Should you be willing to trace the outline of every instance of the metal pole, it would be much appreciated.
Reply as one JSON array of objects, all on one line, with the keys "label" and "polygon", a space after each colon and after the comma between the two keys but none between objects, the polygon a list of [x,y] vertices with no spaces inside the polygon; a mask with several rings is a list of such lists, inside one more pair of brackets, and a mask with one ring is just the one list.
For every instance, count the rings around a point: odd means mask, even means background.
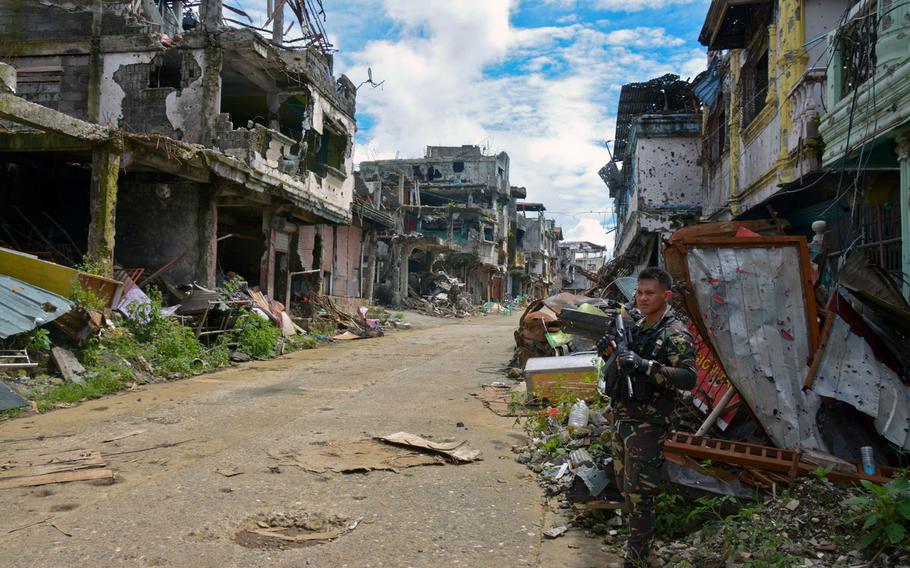
[{"label": "metal pole", "polygon": [[701,426],[695,434],[695,436],[702,436],[706,434],[714,424],[726,408],[727,405],[732,398],[735,393],[736,395],[736,390],[731,384],[728,389],[714,407]]}]

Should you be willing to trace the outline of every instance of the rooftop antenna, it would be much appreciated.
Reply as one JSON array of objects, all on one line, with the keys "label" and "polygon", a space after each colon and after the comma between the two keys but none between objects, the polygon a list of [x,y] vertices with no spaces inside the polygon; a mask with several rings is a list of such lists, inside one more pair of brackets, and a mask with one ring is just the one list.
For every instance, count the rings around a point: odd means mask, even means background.
[{"label": "rooftop antenna", "polygon": [[608,140],[604,140],[604,145],[607,150],[610,157],[611,162],[615,161],[613,157],[612,153],[610,149],[610,144],[615,141],[613,141],[612,139]]},{"label": "rooftop antenna", "polygon": [[356,87],[355,92],[359,90],[364,84],[368,84],[374,89],[384,84],[385,80],[378,83],[374,81],[371,67],[368,67],[368,79],[362,82]]}]

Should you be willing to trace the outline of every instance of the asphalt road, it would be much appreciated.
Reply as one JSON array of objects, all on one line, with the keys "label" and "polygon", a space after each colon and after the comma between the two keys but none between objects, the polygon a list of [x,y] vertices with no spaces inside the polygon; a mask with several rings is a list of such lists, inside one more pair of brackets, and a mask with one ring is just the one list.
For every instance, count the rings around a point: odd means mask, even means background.
[{"label": "asphalt road", "polygon": [[[497,376],[489,373],[509,360],[517,317],[496,316],[462,321],[425,318],[408,314],[415,328],[372,340],[346,342],[171,383],[153,385],[42,415],[22,417],[0,424],[0,464],[34,453],[50,454],[75,449],[98,449],[116,473],[115,483],[83,481],[0,491],[0,564],[6,567],[69,566],[312,566],[316,567],[445,566],[495,567],[530,566],[605,566],[608,560],[595,540],[577,534],[542,543],[541,531],[557,521],[543,504],[542,493],[528,469],[515,462],[510,448],[524,439],[513,419],[495,416],[470,395]],[[278,464],[269,453],[300,452],[399,431],[467,442],[484,453],[482,461],[363,473],[311,473],[299,467]],[[252,518],[279,512],[301,512],[364,519],[355,529],[331,542],[287,549],[244,547],[236,542],[237,530]],[[110,443],[105,440],[136,431],[142,432]],[[228,478],[215,470],[239,473]],[[156,444],[178,444],[151,450]]]}]

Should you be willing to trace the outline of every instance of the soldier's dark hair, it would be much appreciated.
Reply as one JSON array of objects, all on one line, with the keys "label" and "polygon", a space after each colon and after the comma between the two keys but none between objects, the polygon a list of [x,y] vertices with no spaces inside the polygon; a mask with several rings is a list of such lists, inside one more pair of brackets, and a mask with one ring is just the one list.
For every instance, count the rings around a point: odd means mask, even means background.
[{"label": "soldier's dark hair", "polygon": [[672,279],[668,272],[658,267],[648,267],[641,271],[638,276],[638,280],[656,280],[664,290],[672,290]]}]

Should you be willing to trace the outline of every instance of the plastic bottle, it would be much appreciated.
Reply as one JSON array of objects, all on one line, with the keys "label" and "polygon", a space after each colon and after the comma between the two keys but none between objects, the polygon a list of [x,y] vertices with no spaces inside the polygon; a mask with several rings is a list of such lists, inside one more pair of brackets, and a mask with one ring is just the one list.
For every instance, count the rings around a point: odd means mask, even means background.
[{"label": "plastic bottle", "polygon": [[873,448],[869,446],[864,446],[860,448],[864,473],[868,475],[875,475],[877,470],[874,458]]},{"label": "plastic bottle", "polygon": [[589,410],[584,400],[577,400],[575,404],[571,408],[567,425],[570,431],[579,428],[587,426],[589,418]]}]

